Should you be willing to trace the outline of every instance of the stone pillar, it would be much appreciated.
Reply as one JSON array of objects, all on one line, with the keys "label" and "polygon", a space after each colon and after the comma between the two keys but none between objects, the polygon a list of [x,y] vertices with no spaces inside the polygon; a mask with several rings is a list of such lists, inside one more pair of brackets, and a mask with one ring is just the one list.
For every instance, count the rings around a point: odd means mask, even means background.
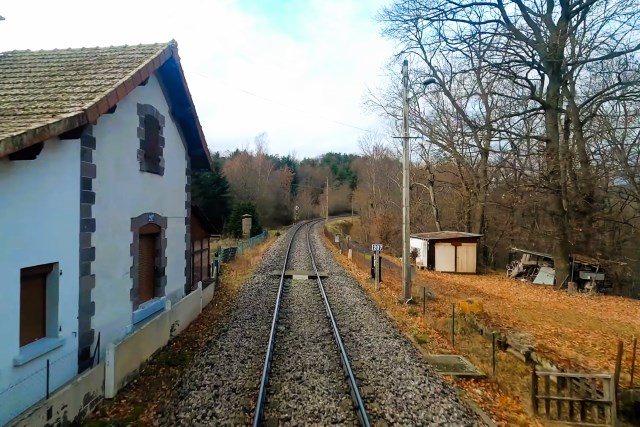
[{"label": "stone pillar", "polygon": [[252,225],[252,219],[251,215],[247,214],[246,214],[242,216],[242,230],[243,238],[249,238],[250,236],[251,229]]}]

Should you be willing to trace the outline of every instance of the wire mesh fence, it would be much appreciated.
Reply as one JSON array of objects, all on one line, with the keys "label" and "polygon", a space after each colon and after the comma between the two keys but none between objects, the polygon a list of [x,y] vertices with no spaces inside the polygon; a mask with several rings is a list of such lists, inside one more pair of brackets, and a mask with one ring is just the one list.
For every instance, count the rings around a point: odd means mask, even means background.
[{"label": "wire mesh fence", "polygon": [[73,350],[62,355],[57,355],[53,358],[49,358],[29,363],[38,363],[39,368],[16,380],[0,390],[0,425],[4,425],[41,400],[47,398],[55,391],[74,378],[77,372],[77,351]]},{"label": "wire mesh fence", "polygon": [[[370,271],[372,278],[374,273],[372,260],[373,254],[370,248],[345,236],[334,234],[326,228],[323,229],[325,235],[343,255],[349,256],[349,251],[351,251],[351,259],[360,269]],[[380,254],[381,266],[381,283],[386,279],[397,280],[402,280],[402,267],[389,259],[382,253]]]},{"label": "wire mesh fence", "polygon": [[239,242],[234,246],[225,247],[219,246],[216,251],[216,257],[221,263],[225,263],[229,262],[234,259],[237,255],[241,255],[245,251],[255,246],[266,239],[268,236],[267,230],[263,232],[246,240]]},{"label": "wire mesh fence", "polygon": [[266,239],[268,235],[267,231],[266,231],[249,239],[244,241],[240,242],[237,247],[236,255],[240,255],[245,251],[255,246]]},{"label": "wire mesh fence", "polygon": [[[492,341],[490,331],[485,331],[484,336],[479,335],[477,330],[467,319],[464,313],[460,313],[455,305],[446,313],[435,314],[426,310],[426,302],[433,298],[432,292],[425,283],[421,283],[417,280],[412,280],[413,284],[412,289],[413,298],[416,305],[407,307],[407,312],[414,316],[421,316],[428,326],[450,342],[453,347],[457,345],[474,354],[475,358],[484,361],[485,370],[494,374],[496,369],[496,348],[495,337]],[[370,248],[358,242],[341,235],[336,235],[324,227],[324,234],[344,256],[351,256],[351,261],[360,269],[367,272],[372,279],[375,273],[372,261],[373,253]],[[393,286],[402,286],[402,266],[381,254],[381,283],[392,282]],[[418,341],[425,339],[419,334],[413,337]],[[397,287],[398,292],[402,291]]]}]

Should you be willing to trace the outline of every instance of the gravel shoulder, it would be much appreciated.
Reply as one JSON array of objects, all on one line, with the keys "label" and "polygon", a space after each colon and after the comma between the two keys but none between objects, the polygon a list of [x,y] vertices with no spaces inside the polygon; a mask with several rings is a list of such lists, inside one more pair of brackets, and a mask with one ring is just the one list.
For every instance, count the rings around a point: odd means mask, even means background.
[{"label": "gravel shoulder", "polygon": [[192,366],[180,380],[173,401],[168,404],[160,420],[160,425],[170,426],[221,425],[244,425],[250,423],[255,403],[269,332],[270,323],[279,281],[269,274],[285,255],[289,237],[288,233],[279,238],[265,255],[256,268],[254,275],[245,283],[232,304],[227,316],[215,325],[216,331],[203,351],[197,355]]}]

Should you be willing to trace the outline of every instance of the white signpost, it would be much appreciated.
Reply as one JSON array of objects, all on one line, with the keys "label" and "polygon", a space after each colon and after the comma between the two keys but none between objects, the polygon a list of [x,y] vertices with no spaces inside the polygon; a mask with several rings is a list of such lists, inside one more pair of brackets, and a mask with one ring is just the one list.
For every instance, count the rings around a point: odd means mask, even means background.
[{"label": "white signpost", "polygon": [[379,291],[380,273],[380,253],[383,249],[383,244],[372,244],[371,248],[374,253],[374,267],[375,285],[375,289]]}]

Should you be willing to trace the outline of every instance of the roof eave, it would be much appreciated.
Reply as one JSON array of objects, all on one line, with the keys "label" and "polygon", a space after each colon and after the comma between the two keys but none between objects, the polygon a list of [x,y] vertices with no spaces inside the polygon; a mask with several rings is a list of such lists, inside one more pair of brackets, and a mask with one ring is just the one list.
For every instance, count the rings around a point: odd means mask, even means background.
[{"label": "roof eave", "polygon": [[57,136],[69,130],[85,125],[87,122],[85,113],[82,111],[74,114],[28,130],[10,135],[0,140],[0,158],[6,157],[16,152],[29,147],[38,143]]},{"label": "roof eave", "polygon": [[[192,161],[192,169],[198,169],[213,170],[213,166],[204,134],[184,74],[177,51],[174,48],[172,56],[173,62],[169,60],[165,61],[158,70],[163,90],[171,106],[171,113],[174,117],[181,128],[182,137],[188,140],[190,135],[199,141],[199,147],[188,153]],[[186,106],[180,106],[178,94],[166,87],[174,80],[177,80],[185,96],[182,101],[186,102]],[[170,75],[175,72],[175,76]],[[175,77],[178,79],[171,79]]]}]

